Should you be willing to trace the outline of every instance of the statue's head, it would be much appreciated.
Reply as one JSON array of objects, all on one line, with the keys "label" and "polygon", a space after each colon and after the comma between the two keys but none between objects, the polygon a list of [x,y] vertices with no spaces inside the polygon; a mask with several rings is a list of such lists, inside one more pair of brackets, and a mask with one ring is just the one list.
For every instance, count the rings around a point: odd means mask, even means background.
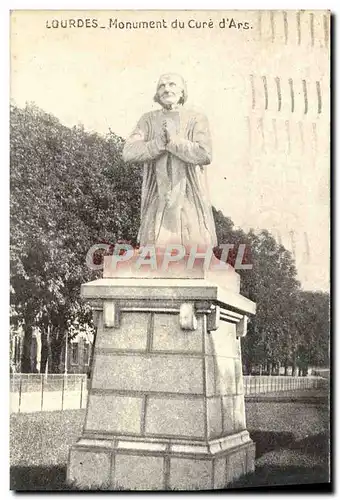
[{"label": "statue's head", "polygon": [[187,99],[187,91],[186,84],[184,80],[180,75],[172,73],[168,73],[161,76],[159,79],[157,86],[156,93],[154,97],[154,101],[158,103],[163,107],[168,109],[179,104],[183,105]]}]

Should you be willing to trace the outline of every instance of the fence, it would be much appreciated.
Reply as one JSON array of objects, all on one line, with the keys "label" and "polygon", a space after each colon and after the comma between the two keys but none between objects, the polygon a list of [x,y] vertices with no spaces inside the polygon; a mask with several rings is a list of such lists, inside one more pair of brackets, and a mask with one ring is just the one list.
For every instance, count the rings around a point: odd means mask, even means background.
[{"label": "fence", "polygon": [[244,388],[244,395],[260,394],[274,392],[280,392],[300,390],[317,389],[323,388],[327,385],[327,381],[320,377],[304,377],[282,376],[243,376]]},{"label": "fence", "polygon": [[[48,411],[85,408],[87,399],[87,386],[88,380],[86,374],[70,374],[66,375],[58,374],[17,374],[11,374],[10,381],[10,412],[25,412]],[[327,384],[326,380],[319,377],[262,376],[261,376],[243,376],[245,396],[250,395],[275,392],[316,389],[323,388]]]},{"label": "fence", "polygon": [[66,375],[60,374],[22,374],[11,374],[10,381],[10,412],[24,412],[47,411],[85,408],[87,397],[87,378],[86,374],[70,374]]}]

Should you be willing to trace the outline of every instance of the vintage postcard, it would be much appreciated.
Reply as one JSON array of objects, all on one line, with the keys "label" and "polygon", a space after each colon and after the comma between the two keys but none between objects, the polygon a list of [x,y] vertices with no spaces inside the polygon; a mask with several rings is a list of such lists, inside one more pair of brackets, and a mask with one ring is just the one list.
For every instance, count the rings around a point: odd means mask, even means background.
[{"label": "vintage postcard", "polygon": [[20,491],[91,490],[176,491],[276,489],[331,489],[330,422],[330,77],[331,12],[324,10],[99,11],[15,10],[11,12],[10,195],[10,489]]}]

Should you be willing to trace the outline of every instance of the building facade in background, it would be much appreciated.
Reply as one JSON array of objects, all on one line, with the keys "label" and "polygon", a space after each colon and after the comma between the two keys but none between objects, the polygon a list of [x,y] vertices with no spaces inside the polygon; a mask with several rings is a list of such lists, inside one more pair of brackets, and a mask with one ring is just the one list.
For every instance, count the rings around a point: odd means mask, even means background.
[{"label": "building facade in background", "polygon": [[[80,331],[73,339],[67,341],[67,350],[66,347],[66,338],[62,349],[61,358],[59,366],[59,373],[69,373],[73,374],[80,373],[89,373],[93,342],[94,338],[93,333]],[[21,327],[15,329],[11,329],[10,338],[10,373],[21,373],[21,361],[23,350],[23,341],[24,333]],[[41,350],[42,346],[41,337],[41,333],[38,329],[34,329],[31,347],[31,369],[32,373],[41,373]],[[48,361],[45,369],[48,373]]]}]

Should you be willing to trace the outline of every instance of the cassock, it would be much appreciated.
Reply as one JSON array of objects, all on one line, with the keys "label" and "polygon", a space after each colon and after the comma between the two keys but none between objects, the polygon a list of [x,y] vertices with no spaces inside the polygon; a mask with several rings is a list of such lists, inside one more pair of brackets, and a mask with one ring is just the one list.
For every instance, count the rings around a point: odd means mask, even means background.
[{"label": "cassock", "polygon": [[[141,223],[138,236],[140,246],[151,244],[161,247],[170,243],[188,246],[197,245],[201,247],[217,245],[216,235],[206,176],[206,167],[211,161],[211,141],[208,122],[204,115],[181,107],[172,111],[163,109],[147,113],[142,116],[133,132],[126,141],[123,152],[123,161],[130,163],[143,163],[143,177],[141,207]],[[164,121],[171,135],[171,139],[164,150],[160,136]]]}]

